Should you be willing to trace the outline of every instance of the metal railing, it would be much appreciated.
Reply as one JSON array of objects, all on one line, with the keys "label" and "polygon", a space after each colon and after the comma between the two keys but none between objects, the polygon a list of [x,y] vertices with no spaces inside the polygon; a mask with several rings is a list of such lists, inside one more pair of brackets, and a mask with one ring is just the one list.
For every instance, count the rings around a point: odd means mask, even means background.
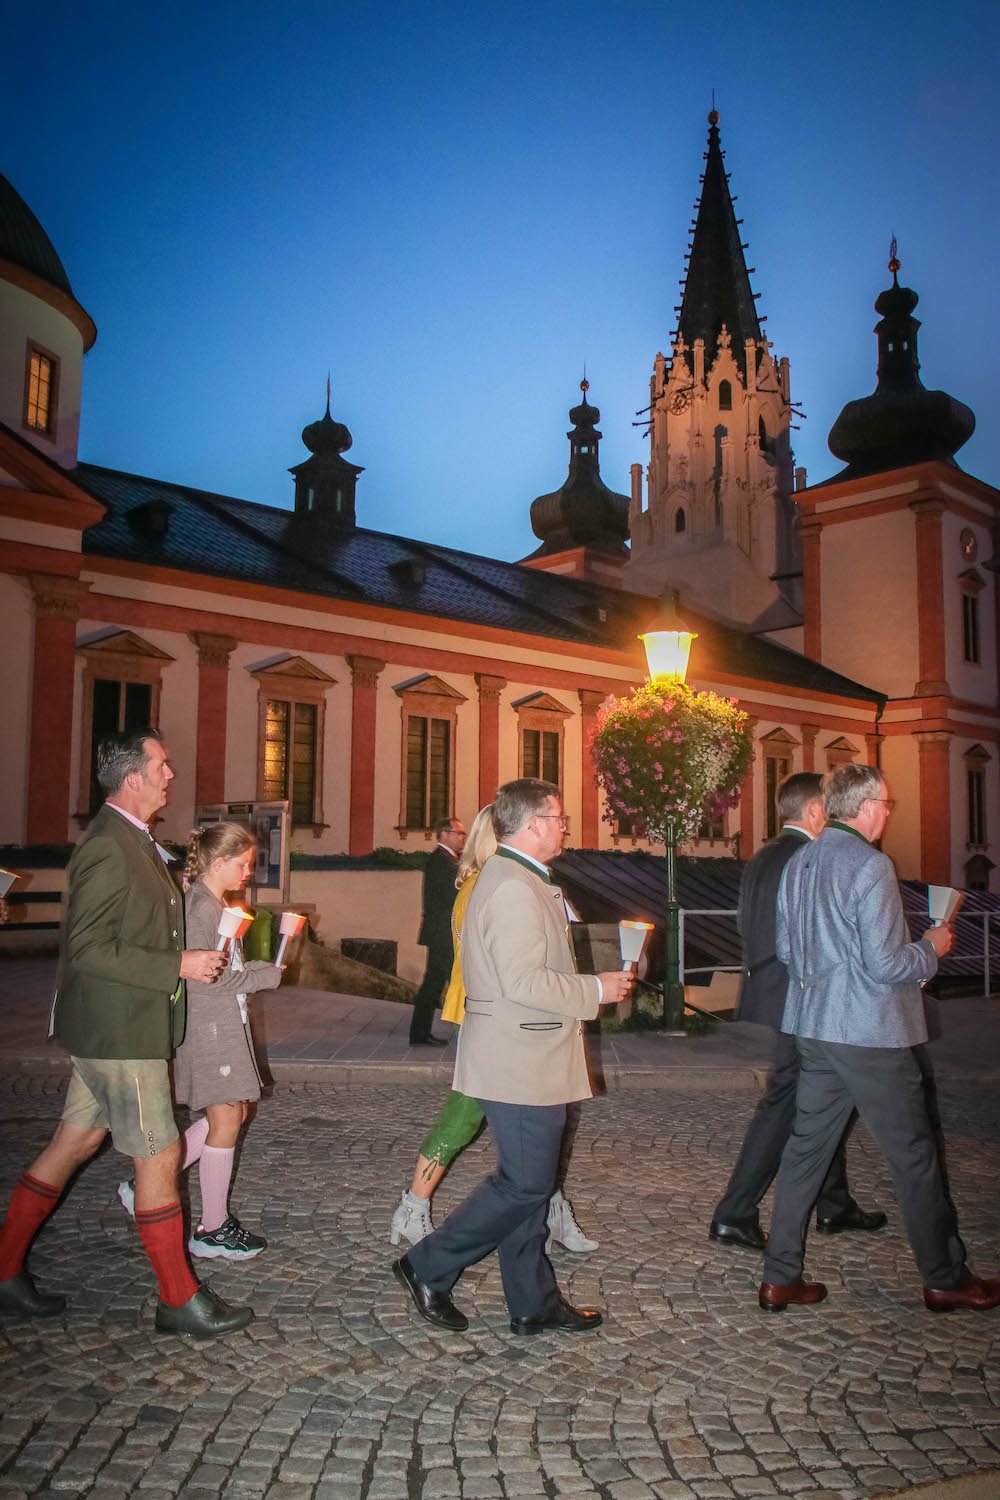
[{"label": "metal railing", "polygon": [[[685,926],[687,917],[704,916],[737,917],[737,909],[710,908],[704,909],[681,908],[679,914],[679,950],[682,981],[686,982],[687,975],[692,974],[720,972],[742,972],[743,964],[714,964],[699,966],[686,966],[684,962],[685,950]],[[1000,920],[1000,912],[988,910],[979,912],[958,912],[952,921],[981,922],[983,931],[982,961],[983,996],[991,994],[991,923],[995,920]]]}]

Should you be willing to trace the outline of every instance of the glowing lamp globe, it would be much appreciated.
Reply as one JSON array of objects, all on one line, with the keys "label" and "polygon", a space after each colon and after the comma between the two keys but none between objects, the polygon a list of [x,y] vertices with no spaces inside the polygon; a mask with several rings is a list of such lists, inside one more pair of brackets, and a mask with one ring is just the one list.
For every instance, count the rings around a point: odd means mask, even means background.
[{"label": "glowing lamp globe", "polygon": [[645,651],[649,676],[653,680],[675,677],[683,682],[686,676],[691,645],[697,633],[685,630],[657,630],[640,635]]}]

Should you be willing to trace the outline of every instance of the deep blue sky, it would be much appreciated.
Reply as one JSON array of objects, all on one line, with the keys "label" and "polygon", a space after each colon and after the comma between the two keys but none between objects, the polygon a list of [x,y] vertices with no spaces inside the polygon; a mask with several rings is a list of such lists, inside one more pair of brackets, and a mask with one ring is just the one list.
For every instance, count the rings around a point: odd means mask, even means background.
[{"label": "deep blue sky", "polygon": [[23,5],[4,19],[0,167],[43,222],[100,334],[85,366],[81,458],[279,505],[291,502],[289,467],[305,458],[299,431],[321,413],[329,368],[336,416],[353,431],[360,523],[515,559],[533,549],[527,506],[566,477],[568,420],[584,362],[601,415],[603,478],[627,493],[629,464],[649,458],[633,415],[647,403],[652,358],[668,345],[706,136],[712,87],[767,334],[790,360],[794,395],[808,414],[795,447],[813,482],[836,471],[825,437],[843,403],[874,388],[873,298],[886,285],[889,233],[897,233],[903,281],[920,292],[922,378],[972,405],[979,428],[958,459],[970,471],[1000,486],[1000,425],[997,421],[997,11],[993,2],[853,7],[793,4],[678,6],[660,1],[390,4],[177,2],[164,7],[59,2],[30,16]]}]

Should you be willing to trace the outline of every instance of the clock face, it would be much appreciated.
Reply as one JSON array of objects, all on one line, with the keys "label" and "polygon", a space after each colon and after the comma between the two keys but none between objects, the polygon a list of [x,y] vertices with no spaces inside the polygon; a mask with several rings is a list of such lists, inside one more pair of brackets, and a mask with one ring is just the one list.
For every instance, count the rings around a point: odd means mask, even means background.
[{"label": "clock face", "polygon": [[978,543],[974,532],[968,528],[964,528],[960,535],[960,546],[963,557],[969,561],[975,561],[978,551]]},{"label": "clock face", "polygon": [[670,404],[670,409],[673,414],[680,414],[685,410],[689,403],[689,396],[687,391],[682,389],[676,392],[671,399]]}]

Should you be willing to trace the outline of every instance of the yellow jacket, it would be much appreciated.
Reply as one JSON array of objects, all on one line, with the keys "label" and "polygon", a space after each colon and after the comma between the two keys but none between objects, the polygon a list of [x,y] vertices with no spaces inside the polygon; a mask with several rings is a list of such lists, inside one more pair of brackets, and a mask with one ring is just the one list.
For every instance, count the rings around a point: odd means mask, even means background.
[{"label": "yellow jacket", "polygon": [[460,1025],[464,1018],[466,996],[462,978],[460,943],[461,930],[470,895],[478,877],[477,871],[469,877],[458,890],[451,917],[454,952],[453,970],[442,1008],[442,1020]]}]

